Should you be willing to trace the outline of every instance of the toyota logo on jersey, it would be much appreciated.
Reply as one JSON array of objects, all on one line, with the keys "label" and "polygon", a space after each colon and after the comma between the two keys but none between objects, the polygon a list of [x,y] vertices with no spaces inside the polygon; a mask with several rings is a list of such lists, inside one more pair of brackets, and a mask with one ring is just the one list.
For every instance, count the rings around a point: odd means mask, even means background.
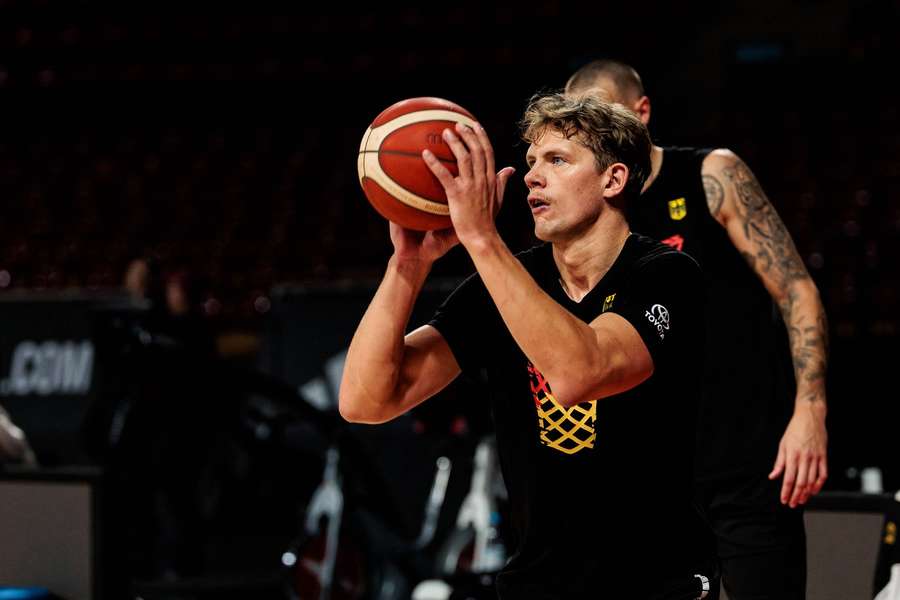
[{"label": "toyota logo on jersey", "polygon": [[663,306],[659,304],[654,304],[650,310],[645,311],[645,315],[649,322],[655,326],[662,341],[665,337],[665,333],[669,330],[670,324],[670,319],[668,310]]}]

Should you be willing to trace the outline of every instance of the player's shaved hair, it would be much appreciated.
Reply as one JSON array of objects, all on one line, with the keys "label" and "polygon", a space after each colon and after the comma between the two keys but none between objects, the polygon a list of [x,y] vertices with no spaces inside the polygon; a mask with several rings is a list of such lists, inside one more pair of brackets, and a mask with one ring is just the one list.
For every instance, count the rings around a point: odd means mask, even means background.
[{"label": "player's shaved hair", "polygon": [[591,89],[600,79],[607,78],[613,81],[622,95],[633,95],[634,100],[645,95],[644,88],[640,76],[636,70],[628,64],[612,59],[597,59],[583,66],[570,77],[565,87],[565,93],[578,93]]}]

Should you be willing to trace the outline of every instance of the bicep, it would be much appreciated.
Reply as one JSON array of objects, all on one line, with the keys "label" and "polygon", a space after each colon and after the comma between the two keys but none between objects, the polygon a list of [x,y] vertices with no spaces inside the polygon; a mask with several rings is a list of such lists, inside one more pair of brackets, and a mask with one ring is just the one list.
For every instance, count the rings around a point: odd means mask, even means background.
[{"label": "bicep", "polygon": [[625,317],[613,312],[602,313],[589,324],[594,332],[605,363],[603,376],[598,386],[596,396],[599,398],[611,396],[632,389],[650,377],[654,371],[654,363],[650,352],[638,331]]},{"label": "bicep", "polygon": [[[717,207],[713,215],[725,228],[732,243],[776,299],[784,298],[790,285],[795,281],[809,277],[789,232],[752,172],[740,158],[728,151],[718,151],[717,155],[710,155],[704,163],[703,177],[711,212]],[[710,190],[714,195],[717,190],[721,191],[721,199],[717,202],[710,197]]]},{"label": "bicep", "polygon": [[460,374],[460,367],[448,343],[437,329],[430,325],[424,325],[406,335],[405,340],[404,358],[401,366],[397,390],[398,409],[401,414],[409,410],[442,390]]}]

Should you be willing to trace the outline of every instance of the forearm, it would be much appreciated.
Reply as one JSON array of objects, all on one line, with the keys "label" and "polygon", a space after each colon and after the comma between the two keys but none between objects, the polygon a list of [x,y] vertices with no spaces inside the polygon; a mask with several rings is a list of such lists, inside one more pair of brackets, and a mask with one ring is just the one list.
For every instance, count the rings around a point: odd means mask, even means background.
[{"label": "forearm", "polygon": [[548,380],[558,401],[565,405],[572,405],[590,398],[583,397],[595,384],[593,375],[603,368],[604,356],[599,350],[596,334],[592,328],[565,309],[540,288],[531,276],[497,235],[488,240],[467,248],[478,272],[514,340],[532,363]]},{"label": "forearm", "polygon": [[827,321],[816,287],[808,275],[797,279],[787,286],[785,294],[777,296],[790,339],[797,389],[794,411],[780,442],[773,470],[769,475],[770,480],[783,475],[781,502],[794,508],[805,503],[811,495],[821,490],[828,476],[827,447],[825,375],[827,364],[828,341]]},{"label": "forearm", "polygon": [[789,335],[792,359],[797,387],[796,408],[812,407],[824,413],[826,405],[825,383],[828,357],[828,333],[827,318],[816,287],[812,280],[808,277],[792,281],[785,295],[778,303]]},{"label": "forearm", "polygon": [[390,404],[396,401],[396,391],[404,356],[404,335],[414,304],[430,270],[432,264],[416,261],[401,261],[393,256],[389,261],[385,275],[361,321],[352,339],[345,362],[340,391],[340,412],[346,419],[353,421],[363,421],[384,420],[384,414],[391,412]]}]

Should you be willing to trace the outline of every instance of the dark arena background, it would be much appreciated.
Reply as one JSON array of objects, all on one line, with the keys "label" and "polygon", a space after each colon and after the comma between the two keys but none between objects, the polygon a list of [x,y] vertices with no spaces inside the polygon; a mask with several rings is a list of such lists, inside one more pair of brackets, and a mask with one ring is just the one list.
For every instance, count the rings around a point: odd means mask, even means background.
[{"label": "dark arena background", "polygon": [[[248,15],[218,7],[0,1],[0,405],[28,439],[32,452],[0,467],[0,598],[316,598],[406,599],[447,597],[419,586],[424,580],[473,581],[504,557],[504,494],[489,458],[491,423],[483,390],[462,379],[404,417],[380,426],[346,425],[335,405],[344,351],[391,253],[387,223],[371,208],[358,184],[355,162],[362,134],[380,110],[404,98],[437,95],[474,112],[493,139],[498,164],[517,167],[498,220],[501,235],[515,251],[535,244],[523,176],[525,148],[515,125],[533,92],[562,88],[572,71],[596,57],[619,58],[639,69],[654,107],[649,132],[658,144],[730,147],[751,166],[792,235],[827,309],[831,340],[828,378],[829,480],[808,511],[811,600],[870,598],[886,564],[875,560],[896,539],[894,492],[900,488],[900,402],[896,390],[900,333],[900,96],[896,83],[900,44],[900,4],[888,0],[700,3],[420,4],[415,8],[317,4],[298,14]],[[458,247],[436,265],[410,325],[421,324],[473,266]],[[477,511],[490,515],[490,548],[472,549],[486,524]],[[495,484],[478,486],[479,472]]]}]

